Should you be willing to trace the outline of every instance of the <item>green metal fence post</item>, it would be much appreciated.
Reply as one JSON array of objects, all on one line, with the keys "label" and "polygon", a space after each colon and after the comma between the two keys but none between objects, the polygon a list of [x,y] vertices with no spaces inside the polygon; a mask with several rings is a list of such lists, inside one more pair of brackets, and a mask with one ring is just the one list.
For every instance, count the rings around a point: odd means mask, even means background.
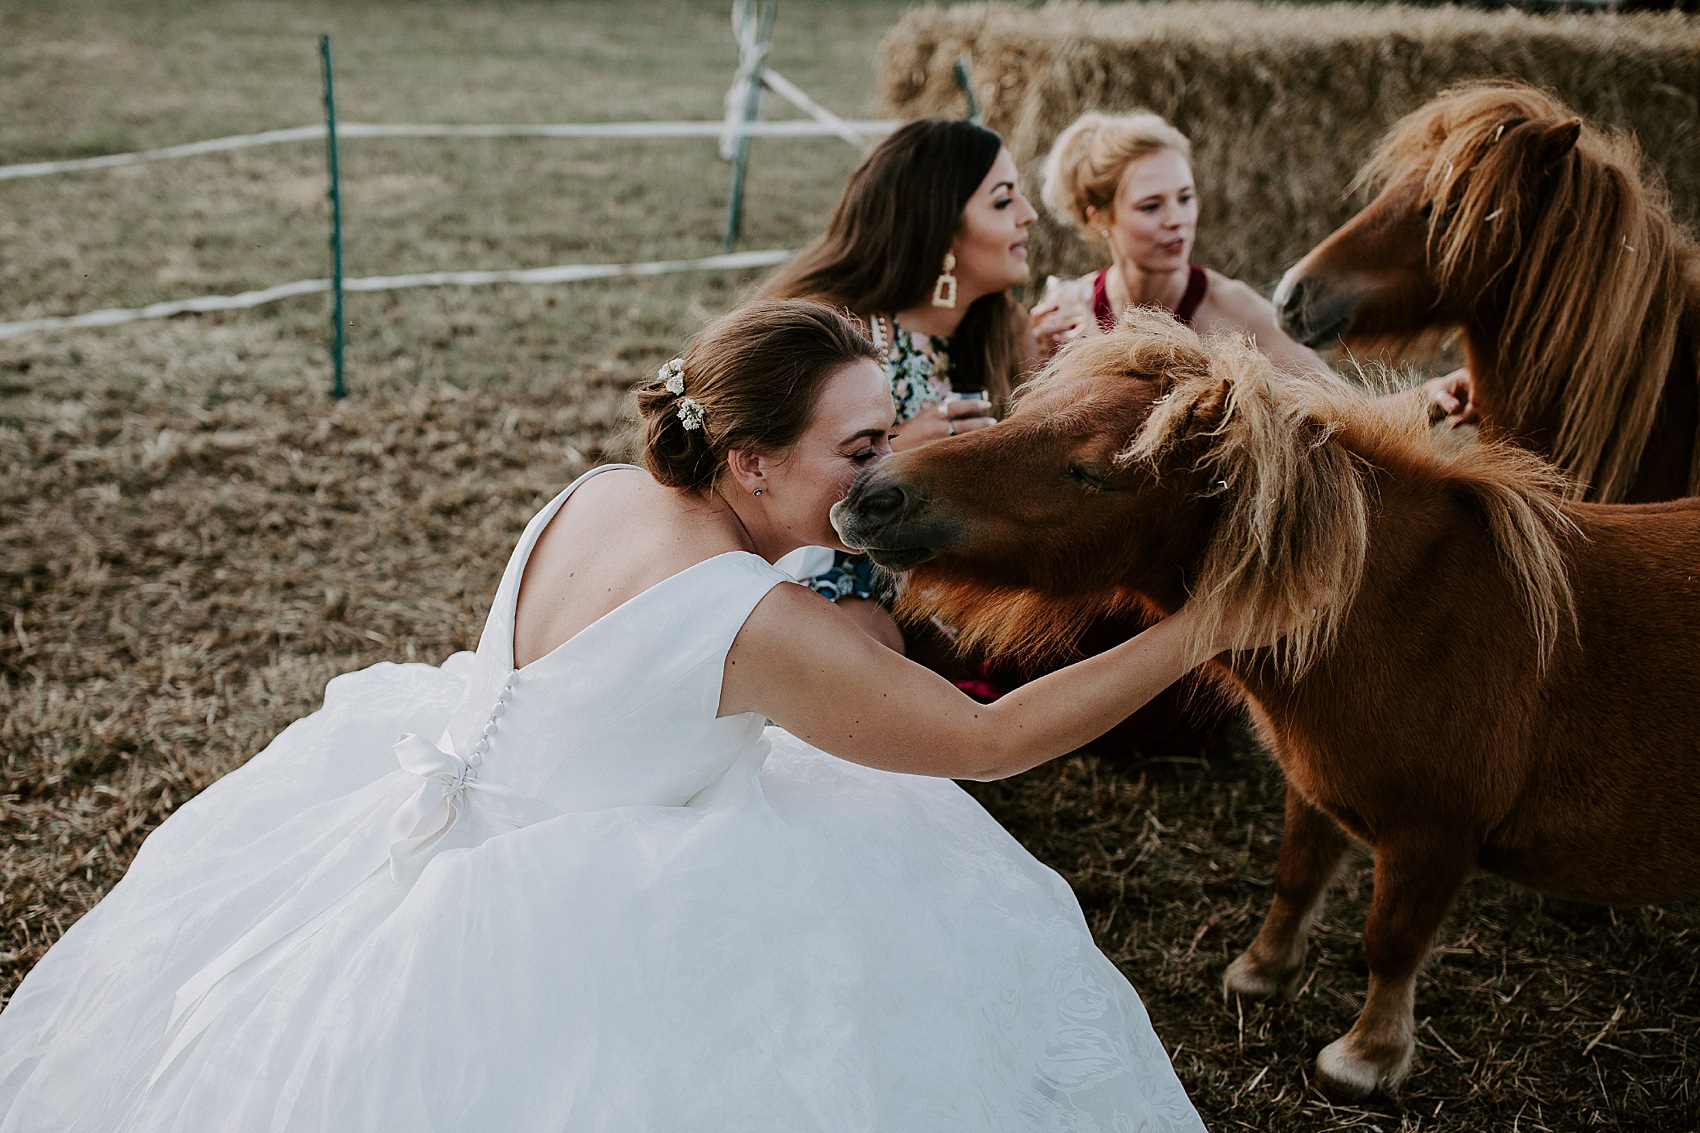
[{"label": "green metal fence post", "polygon": [[977,126],[983,124],[971,83],[969,56],[961,55],[953,66],[956,80],[965,98],[968,120]]},{"label": "green metal fence post", "polygon": [[320,37],[320,48],[323,64],[329,175],[329,198],[331,209],[331,227],[330,242],[332,257],[333,324],[332,352],[334,369],[333,399],[345,397],[343,258],[336,121],[330,36],[326,34]]},{"label": "green metal fence post", "polygon": [[[749,79],[742,120],[745,125],[754,122],[758,118],[762,89],[762,76],[766,56],[771,46],[771,31],[776,12],[776,0],[770,0],[762,7],[754,61]],[[733,250],[741,232],[744,185],[750,139],[747,134],[739,134],[735,144],[731,186],[726,231],[722,249],[728,252]]]}]

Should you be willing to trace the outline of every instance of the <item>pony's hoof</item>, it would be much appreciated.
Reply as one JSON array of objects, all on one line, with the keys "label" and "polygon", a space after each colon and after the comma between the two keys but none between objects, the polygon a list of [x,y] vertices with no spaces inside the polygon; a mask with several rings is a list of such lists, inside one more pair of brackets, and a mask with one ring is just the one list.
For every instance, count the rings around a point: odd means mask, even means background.
[{"label": "pony's hoof", "polygon": [[1371,1053],[1361,1052],[1353,1035],[1349,1033],[1322,1049],[1318,1057],[1316,1067],[1319,1080],[1324,1089],[1331,1094],[1352,1099],[1363,1099],[1379,1091],[1391,1095],[1408,1074],[1412,1059],[1412,1044],[1405,1044],[1402,1048],[1389,1044],[1382,1050]]},{"label": "pony's hoof", "polygon": [[1234,960],[1224,972],[1223,983],[1225,991],[1249,998],[1270,999],[1290,995],[1296,987],[1304,969],[1302,965],[1288,972],[1273,971],[1256,961],[1249,950]]}]

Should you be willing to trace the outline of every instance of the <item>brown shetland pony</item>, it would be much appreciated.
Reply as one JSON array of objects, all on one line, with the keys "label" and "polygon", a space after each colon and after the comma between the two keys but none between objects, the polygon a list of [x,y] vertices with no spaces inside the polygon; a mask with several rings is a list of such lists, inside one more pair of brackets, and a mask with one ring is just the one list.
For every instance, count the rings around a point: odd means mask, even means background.
[{"label": "brown shetland pony", "polygon": [[1282,326],[1308,345],[1401,350],[1451,330],[1460,330],[1484,427],[1533,448],[1569,474],[1580,497],[1599,502],[1643,502],[1700,494],[1700,366],[1700,257],[1692,240],[1674,223],[1661,189],[1642,180],[1642,156],[1632,136],[1588,127],[1557,100],[1527,85],[1482,82],[1452,89],[1396,124],[1358,179],[1383,188],[1373,202],[1299,261],[1274,296]]},{"label": "brown shetland pony", "polygon": [[914,609],[946,616],[982,648],[1046,651],[1104,608],[1139,606],[1161,615],[1190,600],[1200,612],[1200,644],[1233,626],[1246,643],[1272,640],[1271,627],[1295,626],[1278,646],[1223,653],[1205,671],[1244,700],[1287,777],[1286,825],[1275,873],[1273,908],[1254,943],[1226,972],[1227,988],[1246,995],[1275,996],[1300,979],[1309,928],[1352,838],[1374,852],[1374,897],[1365,930],[1370,990],[1360,1018],[1317,1061],[1323,1082],[1352,1095],[1397,1086],[1411,1064],[1415,975],[1466,876],[1479,867],[1551,894],[1604,903],[1662,902],[1700,895],[1700,499],[1617,507],[1567,501],[1562,477],[1521,447],[1430,435],[1415,402],[1396,412],[1343,382],[1286,376],[1244,341],[1199,339],[1167,318],[1140,314],[1131,329],[1070,345],[1026,391],[1001,425],[891,457],[867,473],[833,515],[846,541],[910,576],[904,598]]}]

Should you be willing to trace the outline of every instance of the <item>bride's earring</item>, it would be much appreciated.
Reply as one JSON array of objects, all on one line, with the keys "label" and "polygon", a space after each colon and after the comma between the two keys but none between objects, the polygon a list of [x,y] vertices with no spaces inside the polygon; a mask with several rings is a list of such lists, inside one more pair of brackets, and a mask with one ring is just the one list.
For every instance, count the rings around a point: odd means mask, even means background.
[{"label": "bride's earring", "polygon": [[953,252],[947,251],[944,258],[942,270],[936,281],[932,297],[932,305],[936,307],[954,309],[956,305],[957,287],[957,279],[953,273],[957,261]]},{"label": "bride's earring", "polygon": [[756,497],[761,496],[766,489],[758,488],[754,489],[752,495]]}]

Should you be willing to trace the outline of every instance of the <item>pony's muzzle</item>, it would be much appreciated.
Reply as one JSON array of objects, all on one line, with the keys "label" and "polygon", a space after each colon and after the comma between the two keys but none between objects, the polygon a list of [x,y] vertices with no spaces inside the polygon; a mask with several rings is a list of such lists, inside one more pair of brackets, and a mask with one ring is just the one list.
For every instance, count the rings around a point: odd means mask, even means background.
[{"label": "pony's muzzle", "polygon": [[887,483],[861,493],[855,498],[855,510],[859,521],[874,528],[882,527],[901,518],[906,511],[909,500],[908,494],[901,484]]},{"label": "pony's muzzle", "polygon": [[832,508],[830,518],[845,545],[866,553],[883,567],[897,572],[932,558],[939,548],[941,531],[923,515],[927,510],[913,488],[900,480],[874,469],[857,481],[846,498]]},{"label": "pony's muzzle", "polygon": [[881,534],[902,520],[910,506],[910,493],[901,482],[880,476],[878,468],[868,471],[857,480],[844,500],[834,505],[830,513],[831,522],[849,547],[865,549],[880,542]]},{"label": "pony's muzzle", "polygon": [[1348,330],[1358,305],[1355,288],[1330,287],[1320,277],[1300,273],[1300,264],[1286,274],[1277,289],[1274,299],[1279,327],[1296,341],[1313,348],[1328,348]]}]

